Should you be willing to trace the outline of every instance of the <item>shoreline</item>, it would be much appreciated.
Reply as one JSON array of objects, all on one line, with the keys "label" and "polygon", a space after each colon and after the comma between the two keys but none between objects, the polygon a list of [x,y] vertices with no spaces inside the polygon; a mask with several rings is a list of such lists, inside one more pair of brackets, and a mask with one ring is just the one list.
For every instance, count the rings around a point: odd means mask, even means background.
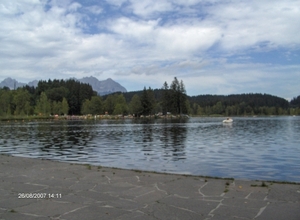
[{"label": "shoreline", "polygon": [[203,178],[221,180],[230,180],[235,181],[233,180],[261,182],[281,184],[285,184],[300,185],[300,182],[290,181],[271,180],[255,179],[245,179],[241,178],[225,177],[212,176],[202,175],[191,174],[179,173],[165,172],[146,170],[132,169],[128,168],[112,167],[99,165],[95,165],[87,163],[79,163],[81,162],[75,163],[77,162],[61,161],[42,158],[35,158],[19,156],[15,156],[13,155],[0,153],[0,156],[5,156],[9,157],[22,158],[35,160],[50,161],[60,163],[66,163],[72,165],[79,165],[87,167],[91,170],[92,167],[96,169],[100,167],[102,168],[118,170],[130,171],[138,173],[148,173],[166,175],[174,175],[190,177]]},{"label": "shoreline", "polygon": [[130,119],[134,120],[153,119],[151,120],[160,119],[165,119],[170,120],[175,119],[179,119],[198,118],[196,117],[205,118],[210,118],[208,117],[217,118],[225,118],[230,117],[237,118],[241,117],[242,118],[249,118],[254,117],[252,118],[269,117],[296,117],[300,115],[233,115],[229,116],[225,115],[219,115],[213,114],[215,115],[189,115],[179,116],[175,115],[167,116],[161,116],[153,115],[141,117],[134,117],[130,115],[125,116],[119,115],[101,115],[93,116],[81,115],[53,116],[2,116],[0,117],[0,121],[6,122],[29,121],[43,121],[48,120],[52,121],[77,120],[109,120]]}]

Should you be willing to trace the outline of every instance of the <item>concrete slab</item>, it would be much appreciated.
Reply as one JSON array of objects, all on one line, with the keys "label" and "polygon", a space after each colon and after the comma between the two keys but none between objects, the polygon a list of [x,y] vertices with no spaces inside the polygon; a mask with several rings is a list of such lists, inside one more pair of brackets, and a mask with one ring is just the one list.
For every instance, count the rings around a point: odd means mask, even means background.
[{"label": "concrete slab", "polygon": [[186,210],[182,208],[169,205],[157,202],[150,205],[143,210],[148,215],[155,219],[174,220],[180,220],[184,219],[186,220],[193,219],[197,219],[202,220],[200,219],[205,219],[205,216],[194,212],[190,210]]},{"label": "concrete slab", "polygon": [[71,220],[78,219],[116,219],[121,216],[129,213],[129,212],[124,210],[108,206],[92,205],[89,206],[81,207],[77,209],[73,210],[68,213],[64,213],[61,217],[61,219]]},{"label": "concrete slab", "polygon": [[[0,155],[0,220],[7,219],[70,219],[75,220],[80,219],[131,219],[155,220],[170,219],[201,219],[205,220],[232,219],[273,219],[277,220],[300,219],[300,184],[287,184],[240,180],[231,180],[217,179],[205,177],[155,173],[139,171],[134,171],[95,166],[64,163],[46,160],[23,158]],[[30,196],[43,194],[45,198],[29,198]],[[26,198],[21,199],[20,195]]]},{"label": "concrete slab", "polygon": [[281,202],[278,202],[274,203],[270,203],[266,208],[260,215],[256,217],[257,220],[274,219],[280,219],[299,220],[300,218],[300,204],[298,203],[289,203]]}]

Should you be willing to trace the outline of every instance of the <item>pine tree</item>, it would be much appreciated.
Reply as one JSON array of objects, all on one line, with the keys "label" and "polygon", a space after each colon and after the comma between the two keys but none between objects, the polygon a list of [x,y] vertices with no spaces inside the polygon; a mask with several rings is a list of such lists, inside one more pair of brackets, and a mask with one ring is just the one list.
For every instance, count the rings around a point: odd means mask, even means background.
[{"label": "pine tree", "polygon": [[162,107],[163,115],[166,115],[169,110],[170,98],[170,94],[169,87],[167,83],[168,82],[165,82],[162,88],[163,92],[162,99],[162,105],[161,103]]},{"label": "pine tree", "polygon": [[184,84],[182,80],[179,82],[177,78],[175,76],[170,87],[170,97],[171,105],[170,103],[172,113],[176,114],[180,114],[187,113],[186,98],[186,92]]},{"label": "pine tree", "polygon": [[145,86],[141,97],[142,112],[140,113],[143,115],[150,115],[152,111],[154,106],[153,99],[154,99],[153,92],[150,91],[152,91],[150,87],[148,91],[147,92],[146,88]]}]

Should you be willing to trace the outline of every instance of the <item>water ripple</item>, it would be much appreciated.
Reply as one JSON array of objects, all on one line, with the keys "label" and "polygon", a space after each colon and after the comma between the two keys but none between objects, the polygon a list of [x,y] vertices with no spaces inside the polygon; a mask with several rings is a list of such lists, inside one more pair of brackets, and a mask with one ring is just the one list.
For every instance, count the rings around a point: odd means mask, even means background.
[{"label": "water ripple", "polygon": [[72,121],[33,122],[5,123],[0,123],[1,128],[0,135],[0,153],[36,158],[45,158],[55,160],[125,168],[203,175],[249,179],[261,179],[291,181],[300,182],[300,141],[298,137],[300,132],[300,117],[269,117],[259,118],[235,118],[232,124],[223,124],[221,118],[193,118],[181,121],[149,120],[145,121],[137,120]]}]

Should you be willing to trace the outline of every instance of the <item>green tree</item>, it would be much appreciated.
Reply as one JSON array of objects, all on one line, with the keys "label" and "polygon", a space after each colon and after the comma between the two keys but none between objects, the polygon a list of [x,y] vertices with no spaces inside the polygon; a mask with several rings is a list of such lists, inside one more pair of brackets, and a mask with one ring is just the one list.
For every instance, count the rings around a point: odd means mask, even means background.
[{"label": "green tree", "polygon": [[64,97],[62,101],[61,108],[62,111],[60,112],[63,113],[65,115],[67,115],[69,110],[69,106],[66,98]]},{"label": "green tree", "polygon": [[52,101],[61,102],[64,96],[65,97],[66,97],[68,93],[68,89],[62,86],[61,86],[57,88],[47,89],[49,90],[45,91],[47,96],[50,101]]},{"label": "green tree", "polygon": [[180,82],[180,89],[179,87],[180,93],[180,114],[183,113],[185,114],[188,113],[190,106],[189,102],[186,101],[188,101],[186,97],[186,91],[185,86],[182,80]]},{"label": "green tree", "polygon": [[152,112],[154,106],[153,99],[154,99],[152,90],[151,89],[150,87],[147,91],[145,86],[144,89],[140,100],[141,100],[142,111],[141,114],[144,115],[150,115]]},{"label": "green tree", "polygon": [[13,100],[12,91],[11,91],[8,89],[2,89],[0,92],[0,114],[5,115],[10,115],[11,113],[12,102]]},{"label": "green tree", "polygon": [[171,105],[169,105],[173,108],[171,109],[172,113],[177,114],[187,113],[186,98],[186,92],[185,87],[183,81],[179,82],[177,78],[175,76],[174,79],[171,84],[170,89],[170,95]]},{"label": "green tree", "polygon": [[300,95],[296,97],[295,97],[290,101],[290,105],[293,107],[300,107]]},{"label": "green tree", "polygon": [[129,105],[130,111],[131,113],[135,115],[135,117],[139,117],[141,115],[142,111],[142,106],[140,98],[136,93],[132,98]]},{"label": "green tree", "polygon": [[128,114],[128,107],[124,96],[123,95],[123,94],[118,95],[116,94],[114,98],[115,107],[114,108],[113,114],[118,115],[124,115]]},{"label": "green tree", "polygon": [[197,115],[204,115],[204,109],[200,106],[198,104],[197,111]]},{"label": "green tree", "polygon": [[25,110],[24,108],[25,113],[27,116],[32,114],[33,113],[33,109],[32,106],[31,106],[29,101],[26,101],[25,106]]},{"label": "green tree", "polygon": [[81,106],[79,105],[79,101],[76,95],[75,94],[73,95],[68,99],[69,109],[70,114],[75,115],[73,114],[77,114],[81,111],[77,109],[79,108],[77,107]]},{"label": "green tree", "polygon": [[156,108],[156,100],[155,98],[153,89],[150,87],[149,87],[147,91],[148,96],[149,100],[149,101],[151,104],[151,109],[150,114],[154,114],[154,112]]},{"label": "green tree", "polygon": [[60,115],[62,112],[62,103],[59,101],[53,101],[52,104],[52,109],[51,107],[52,111],[51,109],[52,114],[56,115],[56,114]]},{"label": "green tree", "polygon": [[221,101],[217,102],[212,108],[213,114],[223,114],[223,106]]},{"label": "green tree", "polygon": [[[90,99],[91,101],[92,97],[98,97],[96,96],[101,97],[99,96],[98,96],[96,92],[93,91],[92,87],[88,84],[80,83],[79,100],[80,106],[85,101],[83,100]],[[102,98],[101,100],[101,107],[102,105]]]},{"label": "green tree", "polygon": [[121,104],[117,103],[115,106],[113,113],[115,115],[123,115],[123,108]]},{"label": "green tree", "polygon": [[107,113],[108,111],[108,114],[112,114],[114,110],[115,106],[114,97],[113,95],[108,95],[105,101],[104,102],[104,109]]},{"label": "green tree", "polygon": [[205,114],[207,115],[211,115],[212,113],[211,107],[209,106],[205,106]]},{"label": "green tree", "polygon": [[180,90],[180,85],[178,80],[175,76],[174,79],[171,84],[170,87],[170,101],[171,101],[170,105],[171,109],[170,109],[173,114],[176,114],[180,113],[180,94],[179,96]]},{"label": "green tree", "polygon": [[95,114],[103,114],[103,104],[102,100],[100,96],[92,96],[91,101],[93,113],[93,114],[97,115]]},{"label": "green tree", "polygon": [[194,102],[191,106],[192,111],[191,114],[195,115],[199,114],[197,113],[198,107],[199,105],[195,103]]},{"label": "green tree", "polygon": [[85,115],[91,114],[91,101],[87,99],[83,102],[81,110],[81,112],[84,116]]},{"label": "green tree", "polygon": [[163,93],[162,98],[162,112],[165,116],[166,115],[170,108],[169,106],[170,104],[170,94],[169,87],[166,81],[163,85],[162,89]]},{"label": "green tree", "polygon": [[234,106],[227,106],[225,112],[226,112],[226,116],[237,115],[236,112],[236,107]]},{"label": "green tree", "polygon": [[[62,80],[56,80],[58,79],[53,80],[53,81],[49,79],[48,81],[39,81],[38,85],[34,92],[36,97],[39,97],[42,92],[45,92],[47,96],[49,101],[53,102],[54,101],[58,102],[62,102],[63,98],[66,98],[68,102],[68,113],[73,114],[80,114],[82,104],[84,100],[89,99],[94,95],[96,95],[91,86],[87,84],[81,83],[73,79],[70,79],[66,81]],[[31,91],[33,89],[27,88]]]},{"label": "green tree", "polygon": [[186,109],[184,112],[190,115],[191,113],[192,115],[192,110],[189,100],[186,99],[184,105],[185,103],[184,108],[185,109]]},{"label": "green tree", "polygon": [[37,103],[35,111],[38,114],[45,115],[49,115],[51,110],[51,106],[49,101],[45,92],[42,92],[40,96],[40,98]]},{"label": "green tree", "polygon": [[14,114],[17,115],[21,115],[25,114],[25,109],[26,103],[30,101],[30,95],[28,91],[21,88],[18,88],[15,92],[13,99],[13,103],[15,106],[15,110]]}]

